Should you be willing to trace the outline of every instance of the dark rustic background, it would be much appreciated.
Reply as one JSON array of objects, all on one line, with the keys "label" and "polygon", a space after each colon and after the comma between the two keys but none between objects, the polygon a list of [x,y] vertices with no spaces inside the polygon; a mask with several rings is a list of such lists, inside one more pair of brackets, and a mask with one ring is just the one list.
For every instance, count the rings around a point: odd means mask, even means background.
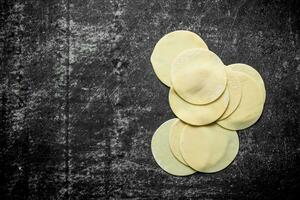
[{"label": "dark rustic background", "polygon": [[[290,1],[282,0],[270,1],[246,0],[242,1],[210,0],[203,1],[189,0],[129,0],[0,0],[0,41],[1,51],[0,108],[0,199],[175,199],[179,198],[216,199],[293,199],[300,188],[299,178],[300,174],[299,96],[300,52],[299,35],[300,27],[299,0]],[[187,177],[175,177],[167,174],[158,167],[152,156],[150,148],[151,137],[158,126],[174,116],[171,111],[167,99],[168,89],[156,78],[150,63],[150,55],[155,44],[164,34],[177,29],[187,29],[200,34],[211,50],[217,53],[226,64],[241,62],[254,66],[261,74],[266,83],[267,97],[264,113],[258,123],[248,129],[240,131],[240,151],[235,161],[227,169],[215,174],[197,174]]]}]

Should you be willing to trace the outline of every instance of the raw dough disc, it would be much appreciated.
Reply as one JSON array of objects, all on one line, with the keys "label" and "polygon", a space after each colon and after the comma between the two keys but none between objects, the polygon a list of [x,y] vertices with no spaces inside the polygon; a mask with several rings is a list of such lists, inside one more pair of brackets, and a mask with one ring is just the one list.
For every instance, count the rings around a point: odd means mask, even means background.
[{"label": "raw dough disc", "polygon": [[242,93],[240,81],[238,80],[238,76],[235,71],[231,70],[228,68],[226,68],[227,78],[227,86],[229,94],[229,103],[227,108],[226,109],[226,110],[220,118],[219,120],[225,119],[227,117],[232,113],[234,112],[234,111],[238,106],[240,102]]},{"label": "raw dough disc", "polygon": [[179,30],[180,31],[175,31],[167,34],[160,39],[157,44],[156,44],[150,59],[155,72],[159,79],[166,85],[170,87],[171,83],[171,75],[170,77],[171,69],[171,64],[176,56],[184,50],[194,48],[201,48],[208,49],[208,48],[204,41],[198,35],[194,33],[189,31]]},{"label": "raw dough disc", "polygon": [[229,68],[235,71],[237,71],[245,73],[250,76],[254,79],[256,80],[260,87],[263,94],[263,99],[265,103],[266,96],[266,93],[265,86],[264,82],[261,76],[258,71],[257,71],[252,67],[248,65],[240,63],[238,63],[234,64],[228,65]]},{"label": "raw dough disc", "polygon": [[174,157],[169,146],[169,132],[172,125],[177,119],[172,119],[170,120],[169,120],[164,123],[157,129],[152,138],[151,145],[152,154],[153,154],[155,160],[162,169],[167,172],[174,175],[179,176],[184,176],[189,175],[195,173],[195,170],[194,170],[187,166],[183,164]]},{"label": "raw dough disc", "polygon": [[252,125],[258,120],[262,113],[263,109],[264,102],[263,95],[260,91],[260,87],[259,86],[253,78],[244,73],[235,71],[240,74],[239,75],[239,79],[241,83],[242,89],[242,94],[241,101],[238,107],[237,108],[230,116],[223,120],[217,121],[218,124],[225,128],[232,130],[239,130],[247,128]]},{"label": "raw dough disc", "polygon": [[239,147],[239,140],[237,132],[232,132],[227,134],[229,138],[228,143],[229,143],[225,152],[225,153],[221,159],[213,166],[205,169],[203,172],[210,173],[216,172],[220,171],[224,169],[231,164],[233,160],[234,160],[238,153]]},{"label": "raw dough disc", "polygon": [[171,127],[171,129],[169,135],[169,144],[172,152],[175,157],[181,162],[186,165],[188,164],[184,161],[184,160],[181,154],[179,146],[180,138],[183,131],[183,128],[188,125],[178,119]]},{"label": "raw dough disc", "polygon": [[227,130],[214,123],[210,125],[197,127],[190,126],[186,126],[184,129],[180,139],[180,150],[185,161],[194,169],[201,172],[215,172],[223,169],[230,164],[235,157],[237,153],[238,147],[238,137],[236,131]]},{"label": "raw dough disc", "polygon": [[213,102],[209,104],[201,105],[196,105],[188,103],[178,96],[173,88],[170,88],[169,95],[169,103],[172,110],[177,117],[183,121],[189,124],[194,125],[205,125],[213,122],[217,120],[224,112],[225,111],[229,101],[229,94],[227,88],[224,92],[219,98]]},{"label": "raw dough disc", "polygon": [[178,95],[188,102],[194,104],[207,104],[214,101],[224,92],[226,86],[227,78],[224,65],[221,60],[217,55],[212,52],[208,50],[197,48],[199,49],[192,49],[186,50],[179,54],[175,59],[172,65],[171,72],[171,82],[174,89]]}]

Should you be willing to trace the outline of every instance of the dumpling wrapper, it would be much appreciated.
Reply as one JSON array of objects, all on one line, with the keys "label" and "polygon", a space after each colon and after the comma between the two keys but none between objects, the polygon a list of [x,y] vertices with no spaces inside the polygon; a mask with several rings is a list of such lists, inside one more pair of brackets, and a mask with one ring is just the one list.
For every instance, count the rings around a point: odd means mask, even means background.
[{"label": "dumpling wrapper", "polygon": [[173,175],[180,176],[186,176],[195,173],[195,170],[185,165],[176,159],[174,155],[173,155],[169,146],[169,132],[172,125],[177,119],[171,119],[162,124],[155,132],[152,138],[151,145],[152,154],[153,154],[155,160],[160,167],[165,171]]},{"label": "dumpling wrapper", "polygon": [[198,126],[200,125],[204,125],[209,124],[217,120],[225,111],[229,101],[229,94],[227,88],[224,92],[218,99],[213,102],[209,104],[201,105],[196,105],[188,103],[178,96],[173,88],[170,88],[169,95],[169,103],[172,110],[177,117],[183,121],[189,124]]},{"label": "dumpling wrapper", "polygon": [[231,70],[245,73],[251,77],[256,80],[259,85],[260,88],[263,95],[264,102],[265,102],[266,96],[266,91],[264,82],[260,74],[257,70],[250,66],[246,64],[238,63],[229,65],[228,66]]},{"label": "dumpling wrapper", "polygon": [[180,54],[182,51],[193,48],[200,48],[209,49],[205,43],[200,36],[190,31],[179,30],[167,34],[160,39],[155,46],[150,59],[153,67],[154,71],[161,82],[170,87],[171,85],[171,65],[176,56]]},{"label": "dumpling wrapper", "polygon": [[172,152],[175,157],[181,162],[186,165],[188,165],[184,160],[181,154],[179,146],[180,140],[181,135],[185,126],[188,126],[185,123],[178,119],[177,119],[173,125],[172,124],[171,129],[169,135],[169,144]]},{"label": "dumpling wrapper", "polygon": [[239,140],[236,131],[227,130],[214,123],[206,126],[194,127],[196,126],[186,126],[183,131],[180,141],[180,150],[183,157],[186,162],[194,169],[200,172],[210,173],[219,171],[225,168],[233,161],[237,154],[239,146]]},{"label": "dumpling wrapper", "polygon": [[219,57],[214,53],[208,50],[197,48],[199,49],[192,49],[186,50],[179,54],[175,59],[172,65],[171,74],[171,82],[172,86],[178,95],[186,101],[192,104],[202,105],[210,103],[219,98],[226,88],[227,78],[225,70],[225,66]]},{"label": "dumpling wrapper", "polygon": [[242,93],[241,85],[237,75],[235,71],[231,70],[230,68],[226,68],[227,78],[227,86],[229,94],[229,103],[224,113],[223,114],[219,119],[220,120],[227,118],[229,115],[235,111],[239,104],[241,99]]},{"label": "dumpling wrapper", "polygon": [[224,155],[222,157],[214,166],[207,168],[202,172],[211,173],[212,173],[220,171],[224,169],[230,165],[233,161],[237,155],[239,150],[239,140],[237,132],[230,132],[232,133],[228,133],[229,137],[227,148]]},{"label": "dumpling wrapper", "polygon": [[237,108],[230,116],[223,120],[217,121],[218,124],[223,127],[227,129],[234,130],[241,130],[249,127],[255,123],[258,120],[262,113],[264,104],[264,97],[262,91],[261,93],[261,89],[255,80],[246,74],[241,72],[237,72],[239,75],[239,79],[241,83],[242,89],[242,94],[241,101],[238,107]]}]

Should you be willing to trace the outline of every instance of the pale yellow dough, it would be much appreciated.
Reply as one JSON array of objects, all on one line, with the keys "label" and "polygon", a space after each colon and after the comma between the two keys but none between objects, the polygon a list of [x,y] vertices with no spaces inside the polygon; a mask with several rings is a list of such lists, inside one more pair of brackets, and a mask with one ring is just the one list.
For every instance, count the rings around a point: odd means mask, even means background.
[{"label": "pale yellow dough", "polygon": [[187,164],[197,171],[209,173],[220,171],[229,165],[233,161],[237,154],[239,146],[239,141],[237,133],[233,131],[225,129],[214,123],[210,125],[197,127],[191,126],[186,126],[184,129],[180,139],[180,150],[182,155]]},{"label": "pale yellow dough", "polygon": [[208,50],[197,48],[199,49],[192,49],[186,50],[179,54],[175,59],[172,65],[171,74],[171,82],[174,89],[179,96],[190,103],[202,105],[203,104],[207,104],[217,99],[224,91],[226,86],[227,78],[224,65],[221,60],[217,55],[212,52]]},{"label": "pale yellow dough", "polygon": [[156,44],[150,59],[155,72],[159,79],[166,85],[170,87],[171,83],[171,64],[176,56],[186,49],[197,48],[201,48],[208,49],[208,48],[204,41],[196,34],[189,31],[179,30],[167,34],[160,39]]},{"label": "pale yellow dough", "polygon": [[181,135],[183,131],[183,128],[188,125],[178,119],[171,127],[171,129],[169,135],[169,144],[172,152],[175,157],[181,162],[186,165],[188,164],[184,161],[184,160],[180,152],[179,144]]},{"label": "pale yellow dough", "polygon": [[225,128],[232,130],[239,130],[247,128],[254,124],[259,118],[261,116],[263,109],[264,101],[264,97],[260,89],[261,89],[255,80],[246,74],[241,72],[237,72],[239,75],[239,79],[241,83],[242,89],[242,94],[241,101],[238,107],[237,108],[230,116],[223,120],[217,121],[218,124]]},{"label": "pale yellow dough", "polygon": [[261,76],[258,71],[257,71],[252,67],[246,64],[238,63],[234,64],[228,65],[229,68],[235,71],[237,71],[245,73],[250,76],[254,79],[256,80],[259,85],[261,91],[263,95],[263,99],[265,103],[266,95],[265,85],[264,82]]},{"label": "pale yellow dough", "polygon": [[213,122],[217,120],[224,112],[225,111],[229,101],[229,94],[227,88],[224,92],[217,100],[209,104],[201,105],[196,105],[188,103],[178,96],[173,88],[170,88],[169,95],[169,103],[172,110],[177,117],[183,121],[189,124],[194,125],[205,125]]},{"label": "pale yellow dough", "polygon": [[226,109],[226,110],[220,118],[219,120],[221,120],[227,118],[230,114],[234,112],[234,111],[238,106],[240,102],[242,93],[241,86],[240,82],[238,78],[237,72],[234,71],[229,68],[226,68],[227,80],[227,86],[229,93],[229,103]]},{"label": "pale yellow dough", "polygon": [[162,169],[167,172],[174,175],[179,176],[184,176],[189,175],[195,173],[195,170],[183,164],[174,157],[169,146],[169,132],[171,127],[173,123],[177,121],[177,119],[172,119],[170,120],[169,120],[164,123],[157,129],[152,138],[151,145],[152,154],[153,154],[155,160]]},{"label": "pale yellow dough", "polygon": [[210,173],[217,172],[222,170],[231,164],[237,155],[239,150],[239,141],[238,134],[235,132],[228,132],[229,138],[226,152],[225,153],[221,159],[213,166],[205,169],[204,172]]}]

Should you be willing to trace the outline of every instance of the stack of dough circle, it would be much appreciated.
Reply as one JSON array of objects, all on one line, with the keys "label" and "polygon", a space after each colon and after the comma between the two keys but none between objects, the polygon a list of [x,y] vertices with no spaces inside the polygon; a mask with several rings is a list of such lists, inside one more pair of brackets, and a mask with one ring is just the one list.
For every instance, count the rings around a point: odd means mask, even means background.
[{"label": "stack of dough circle", "polygon": [[232,163],[238,153],[239,145],[239,139],[236,131],[247,128],[256,123],[262,114],[266,97],[265,84],[259,72],[249,65],[238,63],[225,66],[222,61],[216,54],[209,50],[204,41],[195,33],[188,31],[174,31],[161,38],[156,45],[151,56],[151,62],[154,70],[159,79],[166,85],[170,87],[168,100],[171,109],[178,118],[171,119],[162,124],[155,132],[152,138],[151,145],[151,149],[155,160],[162,169],[170,174],[178,176],[184,176],[192,174],[198,171],[204,173],[213,173],[224,169]]},{"label": "stack of dough circle", "polygon": [[171,86],[171,78],[170,74],[171,70],[171,65],[175,57],[183,51],[188,49],[197,48],[201,48],[208,49],[208,48],[204,41],[198,35],[194,33],[189,31],[179,30],[180,31],[175,31],[167,34],[161,38],[155,46],[153,52],[151,56],[151,62],[154,70],[158,78],[167,86]]},{"label": "stack of dough circle", "polygon": [[197,48],[199,49],[192,49],[184,51],[175,58],[172,65],[171,76],[171,83],[178,95],[188,102],[192,104],[207,104],[217,99],[224,91],[226,86],[227,78],[224,65],[221,60],[217,55],[212,52],[208,50]]},{"label": "stack of dough circle", "polygon": [[156,131],[152,138],[151,146],[152,152],[156,161],[161,168],[167,172],[174,175],[181,176],[190,175],[196,171],[208,173],[211,173],[219,171],[227,167],[234,159],[238,153],[239,141],[236,131],[227,130],[216,124],[196,127],[187,124],[178,119],[171,119],[161,125]]}]

